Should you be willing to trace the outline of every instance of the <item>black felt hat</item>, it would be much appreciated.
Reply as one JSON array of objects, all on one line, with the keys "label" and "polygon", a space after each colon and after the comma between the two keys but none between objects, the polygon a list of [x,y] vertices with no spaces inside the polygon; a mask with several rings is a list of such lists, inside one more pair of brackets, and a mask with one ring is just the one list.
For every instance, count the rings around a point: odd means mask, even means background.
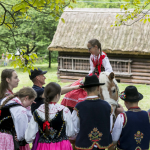
[{"label": "black felt hat", "polygon": [[100,83],[98,78],[95,74],[91,76],[89,76],[89,75],[85,77],[85,80],[82,86],[79,86],[82,88],[96,86],[103,85],[106,83]]},{"label": "black felt hat", "polygon": [[143,99],[143,95],[142,94],[138,92],[137,88],[134,86],[129,86],[127,87],[126,87],[125,91],[121,92],[120,97],[122,100],[130,102],[136,102],[142,99]]},{"label": "black felt hat", "polygon": [[30,74],[29,77],[31,80],[35,78],[35,77],[39,75],[46,74],[47,72],[48,71],[43,71],[39,68],[37,69],[36,69],[29,71],[31,72],[31,76]]}]

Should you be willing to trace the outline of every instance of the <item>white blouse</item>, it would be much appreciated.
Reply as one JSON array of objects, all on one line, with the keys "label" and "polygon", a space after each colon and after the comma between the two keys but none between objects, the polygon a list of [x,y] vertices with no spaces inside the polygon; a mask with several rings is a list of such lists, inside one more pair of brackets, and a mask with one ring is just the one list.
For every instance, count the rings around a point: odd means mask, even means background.
[{"label": "white blouse", "polygon": [[[105,57],[102,61],[102,65],[104,66],[106,72],[113,72],[112,67],[110,64],[109,60],[107,56],[103,51],[102,54],[103,55],[105,55]],[[96,60],[95,61],[100,58],[100,53],[98,56],[94,55],[91,54],[90,57],[90,70],[89,74],[93,72],[95,68],[93,64],[92,59]]]},{"label": "white blouse", "polygon": [[[55,117],[56,113],[63,110],[63,118],[66,123],[66,135],[70,137],[74,136],[75,135],[72,121],[71,114],[70,110],[66,107],[62,105],[58,104],[49,104],[49,116],[50,120],[49,121]],[[28,143],[32,143],[36,136],[36,134],[39,130],[38,125],[38,124],[34,119],[33,117],[32,117],[25,134],[25,138],[27,142]],[[45,106],[43,103],[37,110],[38,113],[41,118],[45,120]]]},{"label": "white blouse", "polygon": [[[24,140],[25,138],[25,132],[27,128],[28,124],[29,120],[30,121],[31,116],[31,112],[32,111],[28,110],[22,106],[15,106],[11,108],[10,107],[10,112],[12,117],[15,128],[15,130],[17,135],[17,139],[20,141]],[[6,104],[8,104],[16,102],[20,104],[21,104],[21,102],[16,96],[15,98],[11,100]],[[7,97],[3,99],[1,104],[5,101]]]}]

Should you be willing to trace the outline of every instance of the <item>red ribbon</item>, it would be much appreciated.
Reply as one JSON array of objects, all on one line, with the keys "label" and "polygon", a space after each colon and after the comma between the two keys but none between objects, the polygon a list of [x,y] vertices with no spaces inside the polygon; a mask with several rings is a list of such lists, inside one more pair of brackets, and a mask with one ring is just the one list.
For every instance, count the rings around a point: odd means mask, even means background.
[{"label": "red ribbon", "polygon": [[47,121],[46,120],[43,124],[43,132],[46,128],[47,125],[48,129],[50,129],[50,123]]},{"label": "red ribbon", "polygon": [[1,115],[1,109],[0,111],[0,117]]}]

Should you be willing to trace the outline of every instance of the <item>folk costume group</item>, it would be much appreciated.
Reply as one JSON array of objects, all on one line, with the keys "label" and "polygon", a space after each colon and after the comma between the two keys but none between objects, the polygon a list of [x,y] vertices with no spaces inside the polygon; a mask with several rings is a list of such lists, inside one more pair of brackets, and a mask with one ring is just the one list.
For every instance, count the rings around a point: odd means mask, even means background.
[{"label": "folk costume group", "polygon": [[[25,87],[13,94],[13,89],[17,87],[19,82],[18,76],[15,70],[11,69],[4,69],[1,74],[0,95],[0,150],[30,150],[32,144],[32,150],[73,150],[70,141],[75,140],[75,148],[79,150],[94,150],[103,149],[116,150],[114,149],[123,150],[149,150],[150,132],[150,113],[142,110],[138,106],[138,102],[143,99],[143,95],[139,92],[135,86],[130,86],[126,87],[125,91],[121,92],[120,97],[123,100],[128,111],[124,111],[121,105],[117,108],[118,116],[113,126],[112,108],[109,103],[99,98],[99,88],[106,83],[100,83],[98,78],[102,70],[102,65],[108,73],[113,71],[108,58],[106,54],[101,51],[101,43],[96,39],[91,39],[87,45],[88,49],[91,54],[90,59],[90,65],[91,69],[88,75],[83,79],[78,80],[70,86],[66,86],[61,88],[59,84],[51,82],[44,87],[46,77],[44,75],[48,72],[38,69],[31,70],[30,80],[33,82],[33,87]],[[61,94],[66,94],[60,105],[58,104]],[[30,148],[28,143],[32,143]]]}]

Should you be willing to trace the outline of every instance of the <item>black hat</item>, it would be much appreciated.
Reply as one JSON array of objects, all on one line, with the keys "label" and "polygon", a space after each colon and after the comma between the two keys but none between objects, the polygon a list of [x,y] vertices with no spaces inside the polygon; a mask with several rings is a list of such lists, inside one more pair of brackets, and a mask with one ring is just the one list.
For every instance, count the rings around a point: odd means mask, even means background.
[{"label": "black hat", "polygon": [[100,83],[98,78],[95,74],[91,76],[87,75],[85,78],[85,82],[84,80],[83,86],[79,86],[82,88],[96,86],[103,85],[106,83]]},{"label": "black hat", "polygon": [[136,102],[142,99],[143,99],[143,95],[142,94],[138,92],[137,88],[134,86],[129,86],[127,87],[126,87],[125,91],[121,92],[120,97],[122,100],[130,102]]},{"label": "black hat", "polygon": [[39,69],[30,70],[31,74],[30,76],[29,74],[29,77],[31,80],[35,78],[35,77],[39,75],[46,74],[48,72],[46,71],[42,71],[42,70],[38,68]]}]

